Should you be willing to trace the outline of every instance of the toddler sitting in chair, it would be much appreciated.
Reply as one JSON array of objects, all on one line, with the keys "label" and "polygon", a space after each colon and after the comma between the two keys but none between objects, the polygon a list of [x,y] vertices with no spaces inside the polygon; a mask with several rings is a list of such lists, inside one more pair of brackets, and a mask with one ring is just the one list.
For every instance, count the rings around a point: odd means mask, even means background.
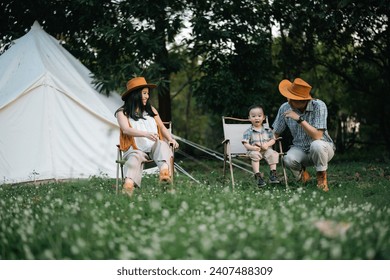
[{"label": "toddler sitting in chair", "polygon": [[248,117],[252,125],[244,132],[242,142],[247,150],[247,154],[251,160],[251,163],[255,178],[259,187],[265,187],[266,183],[259,170],[260,166],[260,160],[264,158],[270,167],[269,183],[274,184],[280,183],[277,177],[276,166],[279,161],[279,153],[272,149],[272,147],[275,143],[275,138],[273,132],[269,127],[268,124],[263,124],[266,118],[263,107],[259,105],[254,105],[249,108],[249,115]]}]

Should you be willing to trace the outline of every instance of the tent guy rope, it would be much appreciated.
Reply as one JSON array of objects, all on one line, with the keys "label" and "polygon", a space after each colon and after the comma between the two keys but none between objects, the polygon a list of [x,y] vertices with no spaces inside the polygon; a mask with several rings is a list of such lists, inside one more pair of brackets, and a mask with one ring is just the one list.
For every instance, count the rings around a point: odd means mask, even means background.
[{"label": "tent guy rope", "polygon": [[[193,142],[189,140],[183,138],[176,135],[172,135],[175,139],[195,148],[220,160],[223,161],[224,159],[222,154],[218,152],[206,147]],[[252,171],[249,170],[233,162],[232,161],[232,165],[242,170],[252,174]],[[237,160],[239,162],[244,165],[249,166],[251,166],[250,165],[244,162]]]}]

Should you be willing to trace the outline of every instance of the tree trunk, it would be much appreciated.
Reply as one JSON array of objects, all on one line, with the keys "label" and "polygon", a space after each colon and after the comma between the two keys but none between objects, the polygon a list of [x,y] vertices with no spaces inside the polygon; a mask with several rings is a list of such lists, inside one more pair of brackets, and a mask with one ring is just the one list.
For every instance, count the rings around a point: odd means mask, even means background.
[{"label": "tree trunk", "polygon": [[[170,84],[168,83],[159,88],[158,98],[159,114],[161,118],[164,122],[168,122],[172,120],[171,107],[170,88]],[[169,75],[167,78],[166,75],[163,79],[165,80],[169,80]]]},{"label": "tree trunk", "polygon": [[162,70],[160,71],[161,77],[164,82],[159,88],[158,93],[158,110],[162,121],[167,122],[171,121],[172,117],[171,110],[170,83],[170,77],[171,71],[169,65],[169,54],[166,45],[167,45],[166,40],[166,15],[163,11],[156,19],[156,25],[155,23],[156,31],[156,35],[159,39],[160,43],[159,44],[160,48],[156,51],[156,62]]}]

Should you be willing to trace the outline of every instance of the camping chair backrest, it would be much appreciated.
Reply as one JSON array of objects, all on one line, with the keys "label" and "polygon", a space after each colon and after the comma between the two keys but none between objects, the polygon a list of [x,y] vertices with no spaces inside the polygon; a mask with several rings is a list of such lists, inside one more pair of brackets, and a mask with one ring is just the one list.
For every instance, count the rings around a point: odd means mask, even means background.
[{"label": "camping chair backrest", "polygon": [[[224,140],[229,140],[230,144],[230,153],[233,154],[246,154],[246,150],[243,144],[242,145],[243,133],[244,133],[246,129],[248,129],[250,125],[250,121],[247,119],[241,119],[229,117],[223,117],[225,116],[222,117],[223,123]],[[228,123],[232,121],[234,121],[237,123]]]},{"label": "camping chair backrest", "polygon": [[[243,119],[223,116],[222,119],[223,122],[224,140],[230,140],[230,153],[234,155],[235,154],[246,154],[246,149],[242,142],[244,131],[249,128],[251,124],[249,119]],[[267,116],[263,126],[265,127],[269,127]]]}]

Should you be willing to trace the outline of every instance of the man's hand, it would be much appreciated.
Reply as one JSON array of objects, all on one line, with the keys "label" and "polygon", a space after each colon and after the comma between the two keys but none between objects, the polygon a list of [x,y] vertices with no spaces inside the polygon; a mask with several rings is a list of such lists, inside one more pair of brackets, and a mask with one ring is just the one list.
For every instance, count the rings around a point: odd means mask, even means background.
[{"label": "man's hand", "polygon": [[286,118],[290,118],[296,121],[299,119],[299,114],[294,111],[290,110],[289,110],[285,112],[284,115]]}]

